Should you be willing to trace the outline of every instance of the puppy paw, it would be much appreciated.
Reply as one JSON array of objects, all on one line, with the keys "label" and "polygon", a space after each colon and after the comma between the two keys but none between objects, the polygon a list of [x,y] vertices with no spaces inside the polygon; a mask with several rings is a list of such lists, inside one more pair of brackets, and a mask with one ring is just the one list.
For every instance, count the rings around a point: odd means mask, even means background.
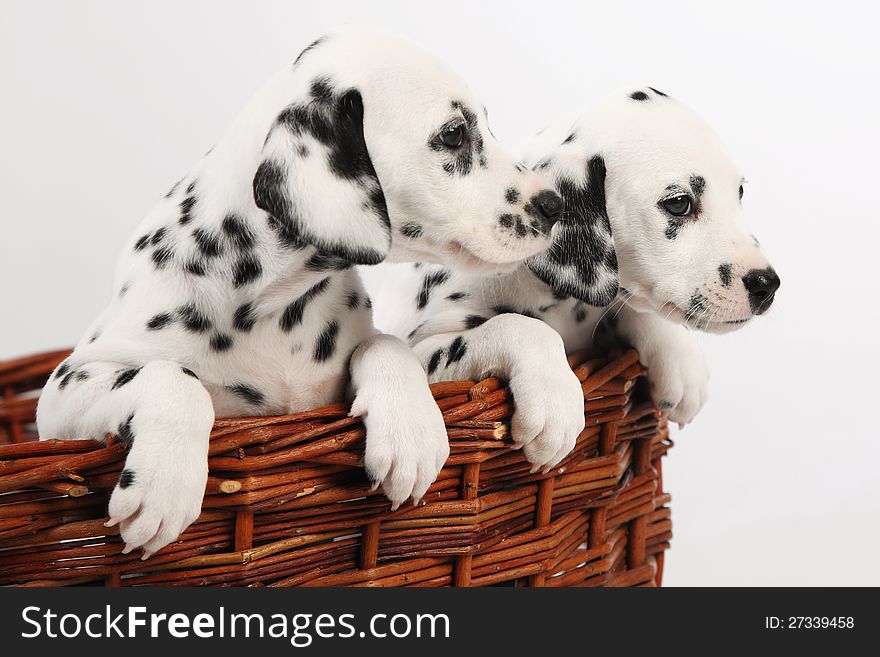
[{"label": "puppy paw", "polygon": [[574,449],[578,435],[583,431],[585,425],[584,408],[584,398],[581,384],[567,363],[560,339],[560,348],[556,357],[539,362],[530,367],[526,367],[511,378],[510,385],[515,408],[511,428],[513,440],[518,447],[522,447],[525,457],[533,465],[532,472],[540,470],[547,472],[561,461]]},{"label": "puppy paw", "polygon": [[119,524],[121,537],[125,544],[123,555],[142,547],[144,560],[176,539],[200,514],[207,478],[207,450],[187,449],[172,449],[167,447],[181,441],[179,435],[164,440],[150,440],[150,436],[138,436],[110,499],[108,527]]},{"label": "puppy paw", "polygon": [[367,433],[364,462],[367,475],[374,483],[373,490],[381,486],[385,495],[392,501],[392,511],[411,498],[418,503],[439,474],[449,455],[449,444],[445,425],[440,411],[426,384],[415,391],[392,393],[388,390],[375,387],[361,388],[353,404],[349,415],[362,417]]},{"label": "puppy paw", "polygon": [[697,344],[689,338],[665,343],[656,349],[643,349],[641,355],[642,362],[647,368],[647,373],[652,399],[658,409],[666,413],[671,421],[678,423],[680,428],[691,422],[704,405],[708,397],[709,370],[707,361],[703,352]]}]

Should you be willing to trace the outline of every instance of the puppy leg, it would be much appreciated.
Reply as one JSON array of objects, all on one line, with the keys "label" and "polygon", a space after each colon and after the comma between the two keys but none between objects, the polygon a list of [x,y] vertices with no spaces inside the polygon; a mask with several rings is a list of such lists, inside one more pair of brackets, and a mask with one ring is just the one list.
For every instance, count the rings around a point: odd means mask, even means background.
[{"label": "puppy leg", "polygon": [[418,502],[436,478],[449,455],[449,444],[442,415],[430,391],[425,373],[415,355],[401,340],[389,335],[377,335],[362,342],[352,355],[350,367],[355,396],[349,415],[363,417],[367,433],[365,456],[365,469],[377,488],[381,484],[386,495],[392,502],[395,509],[410,497]]},{"label": "puppy leg", "polygon": [[616,332],[623,340],[639,351],[641,363],[648,368],[647,375],[653,400],[657,408],[668,413],[668,417],[682,427],[693,420],[708,398],[709,369],[705,355],[694,337],[685,327],[667,320],[653,313],[638,312],[626,307],[618,314]]},{"label": "puppy leg", "polygon": [[37,411],[38,428],[42,439],[104,438],[110,432],[129,447],[122,473],[110,499],[108,527],[119,524],[126,553],[143,546],[145,558],[174,540],[199,516],[207,478],[208,440],[214,417],[210,395],[193,373],[170,361],[152,361],[139,368],[106,362],[76,363],[75,354],[58,368],[44,389]]},{"label": "puppy leg", "polygon": [[495,375],[508,381],[514,399],[515,409],[511,427],[513,439],[533,466],[533,472],[542,469],[546,472],[571,452],[578,436],[584,428],[584,400],[581,384],[568,365],[562,338],[550,327],[539,320],[516,314],[501,314],[489,319],[477,327],[461,332],[433,335],[418,342],[413,348],[428,372],[430,380],[467,379]]}]

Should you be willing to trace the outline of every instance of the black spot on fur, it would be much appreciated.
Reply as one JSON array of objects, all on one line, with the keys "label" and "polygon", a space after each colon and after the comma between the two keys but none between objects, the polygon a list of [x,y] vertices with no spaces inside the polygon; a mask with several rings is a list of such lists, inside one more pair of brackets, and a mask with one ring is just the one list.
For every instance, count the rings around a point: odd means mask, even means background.
[{"label": "black spot on fur", "polygon": [[450,346],[446,363],[446,367],[448,367],[452,364],[461,360],[467,352],[467,344],[462,336],[457,336]]},{"label": "black spot on fur", "polygon": [[263,393],[251,386],[244,384],[235,384],[235,385],[226,386],[231,392],[250,404],[261,405],[265,402],[265,397]]},{"label": "black spot on fur", "polygon": [[732,263],[725,263],[720,265],[718,269],[719,277],[723,286],[729,288],[732,283],[733,278],[732,273]]},{"label": "black spot on fur", "polygon": [[328,103],[332,101],[333,95],[333,91],[328,78],[318,78],[314,80],[313,79],[310,90],[310,94],[313,100],[323,103]]},{"label": "black spot on fur", "polygon": [[152,235],[149,233],[140,237],[136,242],[134,246],[134,251],[140,251],[144,249],[150,242]]},{"label": "black spot on fur", "polygon": [[472,329],[477,327],[481,325],[486,322],[488,318],[478,315],[472,314],[465,317],[465,325],[467,329]]},{"label": "black spot on fur", "polygon": [[64,361],[59,366],[56,370],[54,375],[56,379],[65,376],[69,372],[71,368],[68,362]]},{"label": "black spot on fur", "polygon": [[407,339],[411,341],[424,326],[426,322],[422,322],[408,334]]},{"label": "black spot on fur", "polygon": [[252,249],[255,243],[255,237],[253,232],[243,219],[233,213],[229,213],[224,218],[222,222],[222,229],[224,233],[230,240],[237,249]]},{"label": "black spot on fur", "polygon": [[198,276],[204,276],[206,273],[206,266],[204,262],[200,260],[193,258],[187,262],[184,266],[185,271],[191,274]]},{"label": "black spot on fur", "polygon": [[690,183],[693,193],[695,202],[698,206],[706,187],[706,182],[704,177],[699,175],[693,175],[690,179]]},{"label": "black spot on fur", "polygon": [[286,307],[280,319],[279,324],[280,328],[286,332],[291,331],[294,326],[298,325],[302,322],[305,309],[309,302],[322,293],[328,288],[331,279],[328,277],[321,280],[293,302]]},{"label": "black spot on fur", "polygon": [[221,254],[223,249],[220,238],[216,235],[201,228],[195,228],[192,234],[195,240],[197,248],[201,254],[207,258],[217,257]]},{"label": "black spot on fur", "polygon": [[296,58],[293,65],[296,66],[302,59],[306,54],[317,47],[325,41],[327,37],[323,36],[313,42],[302,51],[299,54]]},{"label": "black spot on fur", "polygon": [[157,245],[165,238],[167,231],[166,227],[161,227],[154,232],[150,240],[151,245]]},{"label": "black spot on fur", "polygon": [[186,330],[198,333],[204,332],[211,328],[213,324],[209,318],[203,313],[198,310],[194,305],[189,304],[178,309],[178,314]]},{"label": "black spot on fur", "polygon": [[586,318],[588,314],[586,306],[582,301],[578,301],[572,309],[572,313],[577,323],[583,322]]},{"label": "black spot on fur", "polygon": [[58,385],[58,390],[64,390],[68,385],[73,378],[77,371],[68,371],[59,382]]},{"label": "black spot on fur", "polygon": [[350,309],[356,308],[360,303],[360,294],[356,291],[351,291],[346,298],[346,307]]},{"label": "black spot on fur", "polygon": [[262,266],[259,260],[253,254],[247,254],[238,260],[233,267],[233,286],[237,288],[253,282],[259,278],[262,274]]},{"label": "black spot on fur", "polygon": [[166,266],[168,262],[173,256],[173,251],[169,246],[163,245],[153,251],[151,257],[157,269],[162,269]]},{"label": "black spot on fur", "polygon": [[662,400],[657,403],[657,408],[662,411],[669,410],[675,406],[674,402],[666,400]]},{"label": "black spot on fur", "polygon": [[127,452],[131,449],[135,437],[131,426],[133,421],[134,414],[131,414],[125,421],[118,426],[116,433],[117,442],[123,445]]},{"label": "black spot on fur", "polygon": [[433,288],[443,284],[449,279],[450,275],[448,271],[444,270],[439,270],[427,274],[424,278],[419,292],[417,298],[417,308],[421,310],[427,306]]},{"label": "black spot on fur", "polygon": [[493,307],[493,311],[496,315],[505,314],[518,314],[516,310],[512,307],[508,305],[497,305]]},{"label": "black spot on fur", "polygon": [[89,338],[88,343],[90,344],[95,342],[100,336],[100,331],[97,331]]},{"label": "black spot on fur", "polygon": [[280,221],[275,217],[270,214],[267,218],[267,223],[270,228],[275,234],[279,244],[283,248],[291,250],[299,250],[304,248],[309,245],[307,244],[296,229],[291,225]]},{"label": "black spot on fur", "polygon": [[365,299],[364,303],[364,307],[368,309],[372,309],[373,305],[372,299],[368,296]]},{"label": "black spot on fur", "polygon": [[505,228],[509,228],[513,226],[514,222],[514,216],[510,214],[505,214],[501,214],[498,221],[499,225]]},{"label": "black spot on fur", "polygon": [[437,369],[441,360],[445,350],[441,348],[435,351],[432,355],[429,361],[428,368],[428,374],[430,375],[434,373]]},{"label": "black spot on fur", "polygon": [[630,98],[637,101],[645,101],[649,100],[649,96],[641,91],[637,91],[630,94]]},{"label": "black spot on fur", "polygon": [[315,361],[319,362],[323,362],[332,357],[335,351],[339,327],[338,322],[334,320],[329,323],[316,339],[313,356]]},{"label": "black spot on fur", "polygon": [[463,300],[466,300],[470,298],[470,294],[466,292],[456,292],[449,294],[446,298],[447,300],[455,302]]},{"label": "black spot on fur", "polygon": [[112,385],[111,389],[114,390],[119,388],[128,383],[141,371],[142,367],[135,367],[122,370],[118,374]]},{"label": "black spot on fur", "polygon": [[238,307],[235,312],[233,318],[233,325],[235,329],[244,332],[248,332],[252,329],[256,322],[255,312],[252,303],[248,302]]},{"label": "black spot on fur", "polygon": [[409,238],[414,239],[421,237],[423,233],[423,229],[421,225],[416,223],[410,222],[403,224],[400,228],[400,233],[404,236]]},{"label": "black spot on fur", "polygon": [[287,239],[301,242],[298,231],[294,227],[291,204],[286,191],[286,175],[280,163],[266,159],[259,165],[253,181],[254,195],[256,206],[270,213],[270,226],[276,231],[283,230],[288,233]]},{"label": "black spot on fur", "polygon": [[135,474],[132,470],[124,469],[119,477],[118,484],[121,489],[125,489],[132,485],[135,481]]},{"label": "black spot on fur", "polygon": [[669,217],[666,228],[664,232],[665,237],[670,240],[675,240],[683,227],[687,222],[685,217]]},{"label": "black spot on fur", "polygon": [[[181,225],[187,225],[192,219],[192,211],[197,201],[196,196],[189,195],[180,202],[179,206],[181,214],[177,222]],[[191,194],[194,188],[194,183],[191,183],[187,189],[187,194]]]},{"label": "black spot on fur", "polygon": [[184,374],[198,380],[198,376],[190,369],[186,367],[182,366],[181,368]]},{"label": "black spot on fur", "polygon": [[161,313],[154,316],[147,321],[146,328],[149,330],[156,330],[164,328],[170,324],[174,319],[172,314],[168,313]]},{"label": "black spot on fur", "polygon": [[513,204],[518,203],[521,197],[521,195],[518,189],[512,187],[505,190],[505,199],[508,203]]},{"label": "black spot on fur", "polygon": [[576,134],[577,133],[573,132],[567,136],[563,141],[562,144],[567,144],[573,142],[576,138]]},{"label": "black spot on fur", "polygon": [[691,320],[695,319],[697,314],[706,309],[709,300],[701,293],[696,289],[691,298],[689,304],[689,308],[687,315]]},{"label": "black spot on fur", "polygon": [[305,268],[311,271],[327,271],[336,270],[338,271],[347,269],[353,266],[351,262],[342,258],[317,251],[306,261]]},{"label": "black spot on fur", "polygon": [[118,294],[119,298],[120,298],[124,297],[127,292],[128,292],[130,288],[130,283],[126,283],[121,286],[121,287]]},{"label": "black spot on fur", "polygon": [[652,87],[648,87],[649,89],[659,96],[664,97],[668,96],[667,95],[667,94],[657,89]]},{"label": "black spot on fur", "polygon": [[181,178],[181,179],[174,183],[167,193],[165,194],[165,198],[170,198],[176,191],[179,187],[182,182],[183,182],[183,178]]},{"label": "black spot on fur", "polygon": [[214,351],[221,352],[226,351],[232,347],[233,341],[229,335],[222,333],[214,333],[210,339],[210,346]]}]

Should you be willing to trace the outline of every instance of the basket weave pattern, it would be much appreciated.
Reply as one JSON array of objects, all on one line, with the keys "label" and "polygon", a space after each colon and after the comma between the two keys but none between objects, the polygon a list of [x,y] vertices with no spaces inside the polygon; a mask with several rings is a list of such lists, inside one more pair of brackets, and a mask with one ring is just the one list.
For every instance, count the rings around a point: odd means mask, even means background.
[{"label": "basket weave pattern", "polygon": [[62,350],[0,364],[0,585],[51,586],[71,585],[436,586],[659,586],[665,550],[671,537],[669,497],[662,491],[660,462],[670,445],[666,423],[644,399],[637,381],[644,373],[633,350],[594,357],[582,353],[569,361],[583,385],[587,423],[572,454],[547,474],[529,474],[530,466],[507,438],[513,403],[508,389],[497,379],[437,383],[431,387],[446,422],[451,445],[451,457],[419,506],[405,505],[393,512],[381,491],[371,491],[362,469],[363,425],[340,404],[288,416],[216,420],[210,444],[210,474],[201,517],[175,542],[142,563],[136,554],[122,555],[118,530],[103,528],[107,503],[125,459],[124,445],[91,440],[35,442],[33,422],[38,392],[53,369],[70,353]]}]

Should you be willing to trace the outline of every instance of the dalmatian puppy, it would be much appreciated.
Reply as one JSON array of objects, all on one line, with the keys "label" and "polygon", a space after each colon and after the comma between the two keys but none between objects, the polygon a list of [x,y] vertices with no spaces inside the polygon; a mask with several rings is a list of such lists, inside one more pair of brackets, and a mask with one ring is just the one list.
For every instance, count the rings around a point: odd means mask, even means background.
[{"label": "dalmatian puppy", "polygon": [[[680,425],[690,422],[706,401],[709,368],[689,328],[717,334],[737,330],[770,308],[780,281],[743,220],[743,176],[711,128],[683,105],[655,89],[615,94],[583,115],[554,124],[523,145],[518,155],[555,185],[567,204],[563,220],[553,228],[553,245],[510,273],[483,276],[426,266],[396,265],[400,270],[377,298],[378,325],[409,339],[433,380],[481,374],[481,351],[492,354],[487,362],[499,361],[492,371],[517,378],[517,370],[541,368],[540,351],[563,341],[567,352],[588,348],[609,328],[638,350],[647,368],[654,403]],[[550,375],[518,382],[513,392],[526,402],[530,420],[521,420],[520,435],[513,437],[528,444],[546,415],[561,413],[562,395],[548,383]],[[551,464],[565,454],[564,447],[549,458],[544,450],[538,461]],[[531,408],[532,398],[547,400],[545,410]],[[464,368],[458,356],[466,348],[472,359]],[[619,271],[620,293],[614,298],[613,274]],[[408,311],[393,308],[395,298],[409,304]],[[553,328],[557,337],[548,338],[542,323]],[[514,336],[508,327],[515,323],[523,328]],[[579,400],[565,400],[581,411]],[[555,360],[542,367],[563,367]],[[614,233],[614,250],[610,249],[609,234]],[[502,350],[510,360],[498,359]]]},{"label": "dalmatian puppy", "polygon": [[[116,271],[114,297],[46,385],[38,407],[38,426],[43,439],[115,436],[129,448],[125,466],[110,501],[108,526],[119,524],[126,553],[141,546],[144,559],[173,540],[198,517],[206,482],[209,433],[215,416],[268,415],[296,412],[344,399],[350,372],[354,398],[350,414],[363,417],[367,431],[365,468],[396,507],[409,498],[421,498],[450,453],[444,425],[419,362],[400,339],[378,334],[373,325],[371,303],[353,265],[371,265],[386,259],[425,260],[480,274],[512,266],[549,246],[549,231],[561,214],[562,200],[540,176],[513,162],[490,134],[484,107],[460,79],[437,60],[404,41],[366,28],[343,28],[316,41],[257,93],[218,143],[148,214],[123,251]],[[539,225],[525,240],[498,219],[514,207]]]}]

